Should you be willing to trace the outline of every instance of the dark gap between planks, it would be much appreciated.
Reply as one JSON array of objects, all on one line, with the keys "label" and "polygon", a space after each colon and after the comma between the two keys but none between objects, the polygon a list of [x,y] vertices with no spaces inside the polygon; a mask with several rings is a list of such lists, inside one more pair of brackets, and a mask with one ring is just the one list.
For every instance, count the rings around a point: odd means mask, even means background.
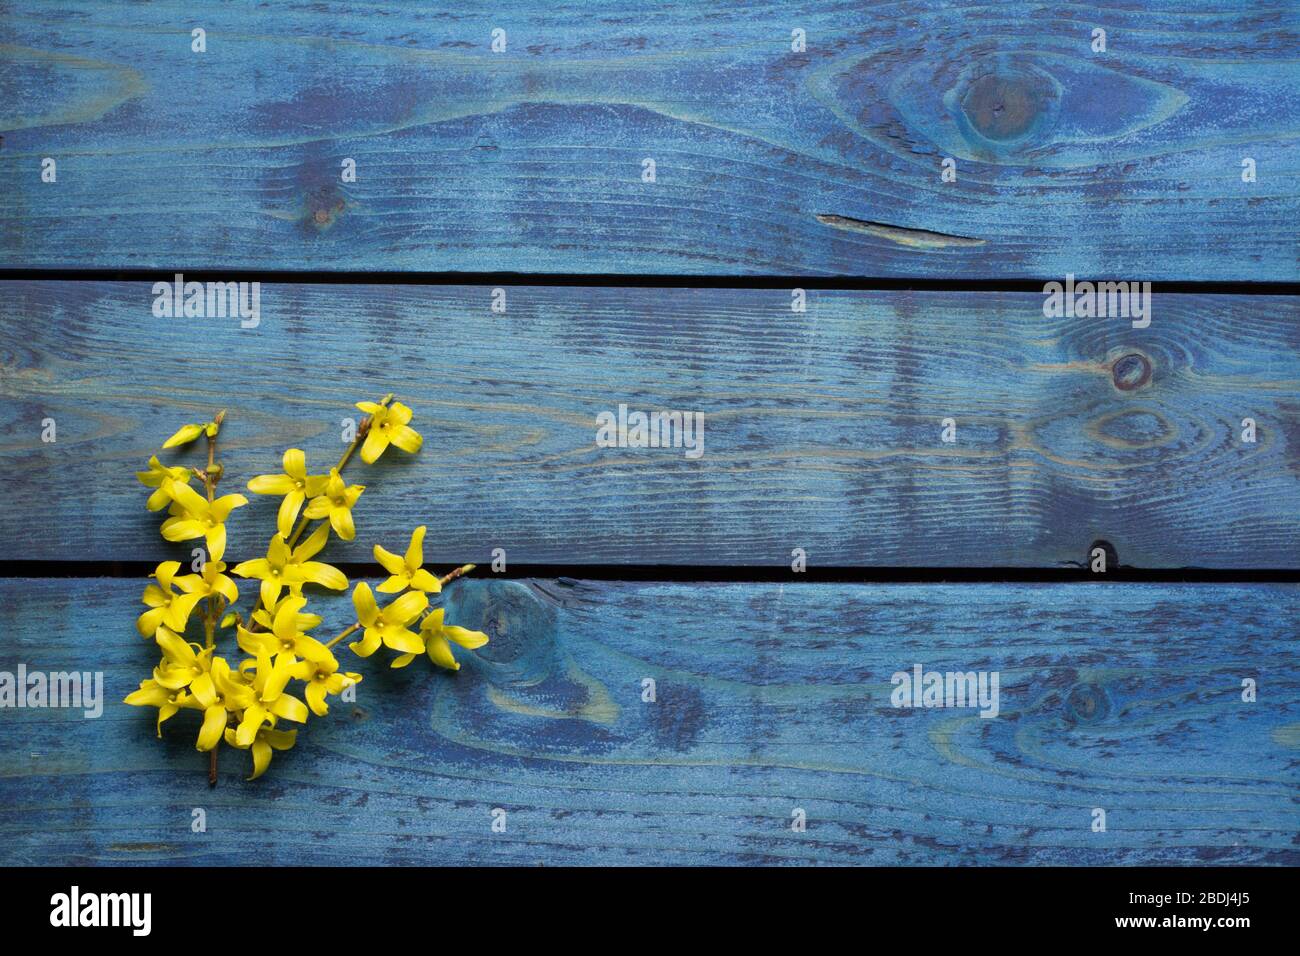
[{"label": "dark gap between planks", "polygon": [[[1009,280],[992,280],[825,276],[769,276],[657,274],[606,274],[478,272],[316,271],[212,269],[195,269],[179,266],[165,269],[64,269],[0,268],[0,281],[96,282],[153,282],[182,272],[188,281],[253,281],[290,284],[387,285],[425,285],[719,289],[753,290],[798,288],[839,291],[1042,292],[1044,283],[1064,277]],[[1152,293],[1222,295],[1300,295],[1300,282],[1190,281],[1152,281]],[[1087,281],[1147,281],[1139,277],[1086,274]]]},{"label": "dark gap between planks", "polygon": [[[474,579],[565,579],[607,581],[699,582],[823,584],[842,583],[882,584],[887,583],[1076,583],[1086,582],[1217,583],[1300,583],[1300,569],[1231,569],[1185,568],[1145,569],[1120,566],[1103,573],[1094,573],[1084,566],[1056,568],[987,567],[917,568],[873,567],[811,567],[803,572],[792,572],[788,566],[642,565],[564,565],[511,563],[505,572],[493,572],[484,564],[475,572]],[[0,578],[148,578],[156,568],[156,561],[0,561]],[[335,563],[350,579],[382,576],[382,570],[377,564]]]}]

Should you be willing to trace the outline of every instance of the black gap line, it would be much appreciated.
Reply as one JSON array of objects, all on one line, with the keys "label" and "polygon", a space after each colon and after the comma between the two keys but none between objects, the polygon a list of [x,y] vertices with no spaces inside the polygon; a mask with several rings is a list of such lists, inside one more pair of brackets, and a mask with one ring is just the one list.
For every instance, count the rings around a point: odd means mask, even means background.
[{"label": "black gap line", "polygon": [[[357,272],[230,269],[28,269],[0,268],[0,281],[68,281],[171,282],[179,271],[187,281],[251,281],[286,284],[583,287],[768,290],[797,288],[834,291],[1032,292],[1042,293],[1045,281],[1064,281],[1064,276],[1039,279],[937,279],[841,276],[605,274],[482,272]],[[1152,294],[1300,295],[1300,282],[1186,281],[1152,281]],[[1077,274],[1076,281],[1146,281],[1139,277]]]},{"label": "black gap line", "polygon": [[[488,564],[478,566],[471,576],[480,579],[555,579],[700,583],[860,583],[864,584],[955,583],[1101,583],[1105,582],[1156,583],[1300,583],[1300,569],[1219,569],[1197,568],[1144,569],[1121,566],[1099,574],[1082,567],[1040,568],[989,567],[984,568],[808,567],[806,571],[795,573],[787,566],[723,566],[584,564],[536,564],[510,563],[505,572],[493,572]],[[5,561],[0,561],[0,578],[98,578],[145,579],[155,570],[156,561]],[[335,563],[350,578],[384,577],[386,573],[375,563]]]}]

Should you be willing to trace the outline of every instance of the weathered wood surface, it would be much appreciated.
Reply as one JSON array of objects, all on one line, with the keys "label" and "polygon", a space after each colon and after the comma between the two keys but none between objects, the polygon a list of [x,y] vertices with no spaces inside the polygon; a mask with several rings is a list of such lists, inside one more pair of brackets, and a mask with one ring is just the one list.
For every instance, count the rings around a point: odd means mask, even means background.
[{"label": "weathered wood surface", "polygon": [[[1010,3],[727,4],[515,2],[506,8],[384,2],[326,4],[41,2],[0,4],[0,265],[46,267],[251,267],[382,270],[1010,277],[1081,275],[1188,279],[1293,280],[1297,275],[1296,222],[1300,212],[1299,8],[1288,0],[1189,10],[1184,0],[1091,5]],[[57,183],[40,181],[43,158],[57,160]],[[943,158],[957,160],[958,181],[941,182]],[[206,53],[191,52],[193,28],[206,29]],[[1107,30],[1107,51],[1092,51],[1092,30]],[[1242,182],[1242,160],[1256,161],[1257,182]],[[490,50],[493,29],[506,31],[505,52]],[[356,160],[356,182],[341,181],[342,162]],[[792,52],[793,30],[806,31],[807,51]],[[656,182],[642,182],[643,160],[656,161]]]},{"label": "weathered wood surface", "polygon": [[[1136,567],[1296,568],[1300,557],[1300,305],[1294,297],[1154,296],[1152,325],[1140,331],[1121,319],[1044,319],[1039,294],[810,292],[806,314],[791,313],[789,291],[508,288],[506,315],[490,312],[491,288],[263,285],[261,325],[243,330],[236,319],[154,319],[148,283],[4,283],[7,319],[0,327],[0,472],[11,507],[0,509],[0,559],[111,561],[188,557],[188,548],[163,543],[134,473],[178,425],[229,409],[222,454],[232,491],[256,474],[278,472],[284,447],[303,447],[313,469],[324,471],[342,451],[340,422],[356,400],[395,391],[414,408],[427,444],[413,459],[393,450],[372,469],[357,462],[346,472],[370,488],[357,506],[358,539],[331,552],[340,560],[368,561],[373,542],[397,549],[417,523],[430,526],[425,552],[433,563],[485,562],[498,546],[515,562],[781,566],[801,546],[813,566],[1062,566],[1083,561],[1097,538],[1113,543],[1121,563]],[[596,416],[624,403],[633,409],[699,411],[705,415],[704,456],[690,461],[682,449],[597,448]],[[232,555],[253,557],[271,536],[278,499],[256,497],[231,520]],[[1258,425],[1257,443],[1242,442],[1240,424],[1248,416]],[[942,421],[957,422],[956,444],[941,442]],[[46,418],[58,423],[55,444],[40,440]]]},{"label": "weathered wood surface", "polygon": [[[377,658],[362,662],[358,700],[306,725],[296,750],[277,755],[266,778],[245,783],[247,755],[223,749],[219,787],[209,791],[191,717],[175,717],[159,741],[149,711],[117,703],[153,665],[155,654],[132,629],[143,581],[10,579],[0,582],[0,670],[103,669],[108,705],[97,721],[68,710],[0,710],[0,863],[192,864],[361,863],[864,863],[868,864],[1299,863],[1300,674],[1295,653],[1300,591],[1289,585],[778,585],[472,581],[448,589],[448,620],[488,630],[493,640],[452,676],[422,661],[394,673]],[[890,706],[891,674],[919,663],[930,669],[1000,671],[1000,716],[984,720],[968,709],[897,710]],[[346,620],[347,598],[322,599],[327,629]],[[194,807],[207,809],[207,834],[190,832]],[[1242,679],[1258,681],[1258,702],[1241,701]],[[490,831],[493,808],[507,811],[506,833]],[[1106,810],[1106,833],[1092,832],[1092,808]],[[793,809],[806,810],[807,832],[791,831]],[[656,702],[641,701],[645,677],[656,680]]]}]

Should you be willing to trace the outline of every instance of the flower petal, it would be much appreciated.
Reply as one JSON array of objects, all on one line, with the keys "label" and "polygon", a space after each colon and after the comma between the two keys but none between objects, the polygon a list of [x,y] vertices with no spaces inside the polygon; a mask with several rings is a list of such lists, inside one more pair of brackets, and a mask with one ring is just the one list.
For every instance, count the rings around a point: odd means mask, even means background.
[{"label": "flower petal", "polygon": [[125,698],[124,703],[134,706],[150,706],[161,707],[169,702],[170,692],[155,681],[147,680],[141,682],[140,687]]},{"label": "flower petal", "polygon": [[233,604],[238,600],[239,594],[236,584],[230,577],[223,574],[218,576],[213,584],[213,590],[218,594],[225,598],[228,604]]},{"label": "flower petal", "polygon": [[142,637],[148,638],[154,636],[162,622],[167,609],[161,607],[152,609],[141,614],[137,620],[137,628]]},{"label": "flower petal", "polygon": [[195,677],[189,686],[191,694],[202,707],[209,708],[216,705],[217,692],[210,673],[204,672]]},{"label": "flower petal", "polygon": [[249,480],[246,486],[248,490],[256,494],[267,495],[286,495],[295,489],[295,483],[291,477],[284,474],[278,475],[264,475],[256,476]]},{"label": "flower petal", "polygon": [[206,528],[200,521],[192,519],[177,519],[164,523],[162,530],[163,537],[168,541],[177,542],[205,536]]},{"label": "flower petal", "polygon": [[171,583],[180,567],[180,561],[166,561],[159,564],[154,572],[154,576],[163,591],[169,591],[171,587]]},{"label": "flower petal", "polygon": [[155,635],[155,639],[167,660],[172,663],[186,667],[192,667],[196,662],[196,656],[191,646],[183,640],[180,636],[164,627],[159,627]]},{"label": "flower petal", "polygon": [[255,656],[260,653],[268,653],[276,647],[275,637],[264,631],[253,632],[241,626],[237,630],[237,642],[240,649],[247,653]]},{"label": "flower petal", "polygon": [[305,686],[305,695],[308,706],[312,712],[318,716],[325,716],[328,712],[328,705],[326,701],[326,688],[322,682],[312,680]]},{"label": "flower petal", "polygon": [[292,533],[293,527],[304,501],[304,494],[302,490],[295,488],[285,495],[279,507],[277,515],[277,529],[279,534],[286,537]]},{"label": "flower petal", "polygon": [[172,496],[176,504],[180,506],[185,512],[195,516],[203,516],[209,514],[209,503],[192,488],[178,484],[173,490]]},{"label": "flower petal", "polygon": [[250,750],[253,761],[253,772],[246,780],[252,780],[261,776],[266,770],[271,762],[272,750],[270,745],[261,740],[257,740],[252,743]]},{"label": "flower petal", "polygon": [[388,551],[379,545],[374,545],[373,554],[376,561],[391,575],[398,575],[403,573],[406,567],[402,558]]},{"label": "flower petal", "polygon": [[224,522],[233,509],[247,505],[249,500],[242,494],[232,493],[217,499],[212,505],[210,511],[214,519],[219,522]]},{"label": "flower petal", "polygon": [[368,433],[361,449],[361,457],[366,464],[373,464],[383,454],[389,443],[388,437],[378,428],[372,427]]},{"label": "flower petal", "polygon": [[427,530],[426,526],[422,525],[414,528],[408,548],[405,554],[405,566],[412,571],[420,568],[423,564],[423,543]]},{"label": "flower petal", "polygon": [[364,626],[368,628],[372,626],[378,617],[379,611],[370,587],[365,581],[358,583],[352,591],[352,598],[359,622]]},{"label": "flower petal", "polygon": [[267,558],[270,567],[283,568],[288,562],[290,558],[290,552],[285,537],[277,533],[270,541],[268,545]]},{"label": "flower petal", "polygon": [[271,729],[264,732],[263,737],[273,749],[282,751],[292,748],[296,742],[297,729],[286,731]]},{"label": "flower petal", "polygon": [[393,429],[390,436],[392,444],[405,452],[413,454],[417,453],[422,446],[423,438],[416,430],[404,425]]},{"label": "flower petal", "polygon": [[243,719],[240,724],[236,736],[236,746],[243,748],[248,746],[255,740],[257,732],[265,721],[267,716],[267,710],[260,705],[255,704],[245,709]]},{"label": "flower petal", "polygon": [[428,597],[421,591],[410,591],[395,599],[384,608],[384,617],[386,621],[404,625],[413,620],[428,607]]},{"label": "flower petal", "polygon": [[382,636],[383,643],[390,648],[406,654],[417,654],[425,652],[425,643],[416,633],[404,628],[391,627],[383,629]]},{"label": "flower petal", "polygon": [[335,507],[330,510],[330,525],[342,540],[350,541],[355,538],[355,526],[351,512],[348,508]]},{"label": "flower petal", "polygon": [[395,426],[403,426],[409,423],[414,413],[410,407],[399,401],[393,401],[388,409],[387,420]]},{"label": "flower petal", "polygon": [[285,451],[282,460],[285,474],[293,479],[304,480],[307,474],[305,454],[301,449],[291,448]]},{"label": "flower petal", "polygon": [[268,578],[271,568],[270,563],[265,557],[241,562],[233,568],[233,573],[243,578]]},{"label": "flower petal", "polygon": [[322,550],[328,541],[329,531],[327,526],[321,525],[304,541],[293,550],[292,560],[296,563],[304,562],[312,558]]},{"label": "flower petal", "polygon": [[173,598],[164,613],[164,621],[170,629],[179,633],[184,631],[189,618],[198,602],[203,599],[203,595],[198,593],[179,594]]},{"label": "flower petal", "polygon": [[292,595],[280,602],[276,609],[272,631],[282,641],[293,641],[298,634],[297,617],[306,604],[306,599],[300,596]]},{"label": "flower petal", "polygon": [[196,750],[205,751],[213,749],[222,738],[228,719],[228,712],[222,704],[205,707],[203,724],[198,738]]},{"label": "flower petal", "polygon": [[474,649],[484,646],[489,640],[488,635],[482,632],[469,630],[458,626],[448,625],[443,627],[442,633],[445,637],[468,649]]},{"label": "flower petal", "polygon": [[335,590],[345,590],[348,585],[348,580],[342,571],[330,565],[319,562],[309,561],[300,565],[299,569],[305,580]]},{"label": "flower petal", "polygon": [[304,703],[292,695],[282,694],[275,699],[270,709],[276,715],[285,719],[304,724],[308,719],[308,710]]},{"label": "flower petal", "polygon": [[206,529],[205,538],[211,560],[220,560],[224,555],[227,537],[225,524],[217,524]]},{"label": "flower petal", "polygon": [[[285,687],[292,674],[292,667],[295,662],[293,654],[281,653],[276,655],[274,662],[261,688],[261,700],[265,703],[270,703],[282,696]],[[261,665],[259,661],[259,675],[261,671]]]},{"label": "flower petal", "polygon": [[411,587],[427,593],[441,593],[441,581],[426,570],[421,567],[411,575],[410,581]]},{"label": "flower petal", "polygon": [[373,655],[380,645],[381,641],[378,631],[368,627],[364,632],[362,639],[349,644],[349,648],[359,656],[365,658]]},{"label": "flower petal", "polygon": [[268,577],[262,580],[260,587],[260,595],[261,601],[264,607],[270,608],[275,606],[282,588],[282,586],[278,578]]},{"label": "flower petal", "polygon": [[427,641],[427,652],[432,662],[441,667],[452,670],[459,670],[460,666],[452,654],[449,643],[440,635],[434,635]]}]

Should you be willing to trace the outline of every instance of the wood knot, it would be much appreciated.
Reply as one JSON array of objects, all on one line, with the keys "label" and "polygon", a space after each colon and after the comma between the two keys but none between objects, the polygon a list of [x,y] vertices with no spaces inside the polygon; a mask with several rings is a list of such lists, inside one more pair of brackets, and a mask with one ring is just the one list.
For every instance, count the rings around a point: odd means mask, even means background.
[{"label": "wood knot", "polygon": [[1115,359],[1111,368],[1113,382],[1116,388],[1123,391],[1132,391],[1144,386],[1150,381],[1152,374],[1152,366],[1150,360],[1143,354],[1136,352],[1129,352]]},{"label": "wood knot", "polygon": [[1068,692],[1065,702],[1065,719],[1072,724],[1092,724],[1105,719],[1110,713],[1112,706],[1109,695],[1100,685],[1089,683],[1081,683],[1073,686]]},{"label": "wood knot", "polygon": [[324,185],[308,192],[305,198],[307,212],[306,219],[318,230],[323,231],[329,228],[347,209],[347,200],[338,188],[332,185]]},{"label": "wood knot", "polygon": [[1012,62],[1009,58],[1001,57],[994,63],[975,64],[963,87],[958,87],[959,123],[968,138],[1002,147],[1013,146],[1043,139],[1055,124],[1060,92],[1059,84],[1047,73],[1030,62]]},{"label": "wood knot", "polygon": [[462,579],[443,591],[447,622],[485,632],[490,642],[474,652],[475,665],[483,670],[490,681],[500,684],[530,683],[547,677],[558,668],[558,651],[556,639],[557,616],[555,607],[541,599],[532,589],[521,583],[507,580]]}]

